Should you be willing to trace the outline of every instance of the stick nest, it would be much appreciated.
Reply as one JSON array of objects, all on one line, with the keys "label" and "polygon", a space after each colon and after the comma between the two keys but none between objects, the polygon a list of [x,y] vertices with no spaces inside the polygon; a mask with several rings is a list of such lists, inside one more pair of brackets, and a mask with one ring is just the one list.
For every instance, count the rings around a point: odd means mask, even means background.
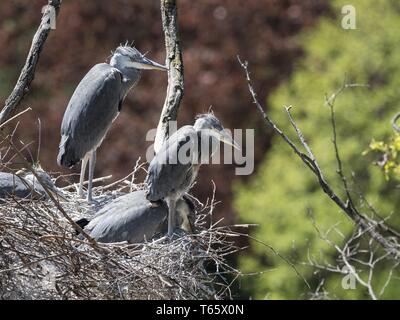
[{"label": "stick nest", "polygon": [[[197,230],[195,234],[181,234],[171,239],[165,237],[139,244],[129,244],[125,243],[109,244],[96,243],[77,237],[72,225],[61,212],[53,200],[25,200],[10,198],[0,205],[0,299],[218,299],[229,298],[231,294],[230,285],[240,272],[227,265],[226,257],[239,250],[234,244],[232,240],[236,233],[228,228],[213,224],[209,227],[207,222],[212,216],[214,206],[213,199],[209,205],[201,205],[195,223]],[[78,197],[73,184],[63,190],[65,198],[57,200],[71,219],[93,215],[95,210]],[[112,191],[106,187],[94,187],[94,194],[102,200],[103,205],[119,195],[129,182],[125,180],[114,186]]]}]

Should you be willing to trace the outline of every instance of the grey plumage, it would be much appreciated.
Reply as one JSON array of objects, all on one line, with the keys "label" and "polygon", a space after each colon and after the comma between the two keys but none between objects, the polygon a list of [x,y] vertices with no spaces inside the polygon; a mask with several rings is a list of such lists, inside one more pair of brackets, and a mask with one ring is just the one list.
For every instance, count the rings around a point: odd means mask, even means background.
[{"label": "grey plumage", "polygon": [[[129,243],[138,243],[151,239],[156,235],[165,231],[166,227],[166,220],[168,213],[168,208],[165,202],[161,201],[156,205],[154,205],[146,199],[145,191],[139,190],[120,197],[103,207],[96,215],[84,228],[87,233],[97,241],[106,243],[127,241]],[[191,231],[191,221],[194,214],[194,207],[190,200],[186,199],[178,203],[179,218],[178,225],[181,225],[187,231]],[[84,227],[85,222],[80,219],[79,224]]]},{"label": "grey plumage", "polygon": [[[197,138],[197,132],[193,126],[184,126],[175,132],[163,145],[160,150],[150,163],[146,182],[149,186],[147,195],[147,199],[151,201],[157,201],[173,195],[179,198],[187,192],[195,180],[200,163],[195,163],[197,152],[195,145]],[[192,159],[186,162],[178,161],[178,157],[179,151],[185,144],[190,152],[192,150]]]},{"label": "grey plumage", "polygon": [[[32,173],[24,170],[20,170],[17,174],[2,172],[0,172],[0,199],[4,199],[8,197],[12,197],[32,199],[44,199],[48,197],[46,192],[42,185]],[[36,173],[43,184],[45,184],[48,190],[55,193],[59,192],[52,181],[50,177],[44,170],[38,169]]]},{"label": "grey plumage", "polygon": [[116,69],[105,63],[94,66],[82,80],[79,84],[72,96],[64,115],[61,127],[61,134],[60,151],[58,157],[58,163],[63,166],[70,167],[74,165],[78,162],[90,151],[95,147],[100,145],[102,140],[119,112],[119,106],[122,102],[123,96],[121,96],[122,80],[122,74]]},{"label": "grey plumage", "polygon": [[70,100],[64,115],[61,127],[61,138],[57,160],[59,166],[71,167],[82,160],[79,194],[83,196],[83,180],[88,160],[89,162],[88,202],[92,200],[91,192],[93,175],[96,159],[96,151],[102,142],[113,122],[120,112],[123,101],[128,91],[140,80],[140,69],[149,69],[166,70],[166,67],[149,60],[133,47],[121,46],[116,49],[111,59],[110,64],[102,63],[95,65],[83,78],[75,90]]},{"label": "grey plumage", "polygon": [[4,199],[11,196],[15,196],[19,198],[26,198],[31,196],[32,190],[30,186],[21,178],[14,174],[10,173],[0,172],[0,199]]},{"label": "grey plumage", "polygon": [[218,148],[217,142],[221,141],[237,147],[230,135],[226,133],[220,122],[214,115],[209,113],[198,116],[193,126],[185,126],[179,129],[166,140],[161,148],[150,163],[146,180],[148,186],[147,197],[148,201],[158,201],[163,199],[168,203],[169,211],[168,234],[172,235],[175,225],[175,207],[176,201],[189,191],[197,176],[200,165],[206,161]]}]

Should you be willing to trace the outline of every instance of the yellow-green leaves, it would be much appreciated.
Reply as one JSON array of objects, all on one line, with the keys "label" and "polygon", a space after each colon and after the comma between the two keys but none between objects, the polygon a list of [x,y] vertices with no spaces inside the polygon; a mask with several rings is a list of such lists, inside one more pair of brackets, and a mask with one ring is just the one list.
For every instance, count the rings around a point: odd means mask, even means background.
[{"label": "yellow-green leaves", "polygon": [[400,147],[400,135],[396,133],[387,140],[389,141],[376,141],[373,139],[370,143],[368,149],[363,152],[363,156],[369,153],[372,153],[378,156],[378,159],[373,162],[373,163],[381,168],[385,176],[386,180],[388,180],[392,177],[399,179],[400,177],[400,159],[399,155]]}]

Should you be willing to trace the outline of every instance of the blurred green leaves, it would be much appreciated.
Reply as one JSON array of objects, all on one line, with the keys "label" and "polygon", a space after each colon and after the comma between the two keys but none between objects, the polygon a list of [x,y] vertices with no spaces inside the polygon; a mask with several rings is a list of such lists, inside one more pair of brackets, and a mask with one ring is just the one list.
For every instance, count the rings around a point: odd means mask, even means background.
[{"label": "blurred green leaves", "polygon": [[380,167],[385,175],[385,177],[388,181],[391,176],[399,180],[400,176],[400,159],[399,155],[400,147],[400,134],[396,133],[389,137],[388,141],[377,141],[376,142],[374,138],[370,143],[368,149],[363,152],[363,155],[366,155],[371,152],[379,156],[379,160],[374,162],[373,163]]},{"label": "blurred green leaves", "polygon": [[[363,151],[370,148],[371,139],[381,140],[393,133],[390,123],[392,116],[400,110],[400,44],[398,33],[400,29],[399,6],[395,1],[354,0],[351,4],[357,9],[357,30],[345,30],[341,28],[341,8],[349,1],[337,0],[332,2],[333,12],[337,13],[336,18],[322,18],[314,29],[301,36],[305,56],[296,66],[291,78],[275,92],[267,102],[267,113],[288,134],[297,140],[283,109],[283,105],[294,105],[292,114],[317,158],[326,178],[338,194],[343,194],[344,190],[336,171],[337,167],[332,142],[332,133],[329,108],[325,106],[325,95],[329,95],[341,86],[345,77],[349,83],[369,84],[370,88],[354,88],[346,90],[335,102],[338,144],[344,167],[344,172],[348,178],[357,203],[364,214],[370,214],[369,204],[374,206],[384,218],[394,213],[388,223],[400,227],[400,216],[395,212],[400,205],[399,192],[393,181],[387,180],[379,167],[373,165],[371,159],[362,156]],[[236,186],[235,206],[242,222],[260,224],[252,232],[253,236],[267,243],[295,263],[314,289],[325,278],[324,287],[331,298],[351,299],[368,297],[365,289],[359,286],[354,290],[346,290],[341,287],[341,275],[321,271],[316,273],[315,269],[307,265],[309,256],[329,263],[335,261],[336,252],[318,237],[309,218],[311,212],[323,233],[336,224],[336,232],[330,232],[330,240],[340,245],[351,233],[353,225],[322,191],[314,177],[279,137],[274,137],[272,145],[256,174],[248,183]],[[252,243],[252,251],[239,259],[241,268],[245,273],[273,269],[242,283],[247,294],[255,298],[281,298],[292,299],[307,298],[310,291],[288,264],[261,245]],[[385,290],[384,298],[400,298],[400,282],[396,277]],[[389,143],[373,143],[374,152],[396,152],[396,165],[398,140]],[[390,267],[382,263],[376,271],[375,282],[377,287],[383,286]],[[363,193],[369,201],[368,206],[358,193]],[[396,145],[394,150],[390,151],[390,145]]]}]

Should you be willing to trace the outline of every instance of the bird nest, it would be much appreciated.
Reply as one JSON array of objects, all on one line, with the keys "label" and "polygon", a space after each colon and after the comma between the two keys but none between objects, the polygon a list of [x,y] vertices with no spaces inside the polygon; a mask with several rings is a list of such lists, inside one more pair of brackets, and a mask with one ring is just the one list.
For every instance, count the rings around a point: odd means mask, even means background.
[{"label": "bird nest", "polygon": [[[197,231],[191,235],[183,232],[171,238],[164,237],[138,244],[119,243],[104,244],[77,237],[71,220],[94,213],[94,209],[77,196],[73,185],[63,189],[64,199],[28,200],[10,198],[0,205],[0,299],[222,299],[231,297],[230,285],[240,272],[228,265],[226,257],[240,249],[234,245],[232,236],[238,235],[228,227],[221,226],[217,223],[209,224],[214,206],[214,201],[199,207],[195,224]],[[94,188],[94,195],[105,204],[120,194],[128,181],[113,183],[112,188],[100,187]]]}]

